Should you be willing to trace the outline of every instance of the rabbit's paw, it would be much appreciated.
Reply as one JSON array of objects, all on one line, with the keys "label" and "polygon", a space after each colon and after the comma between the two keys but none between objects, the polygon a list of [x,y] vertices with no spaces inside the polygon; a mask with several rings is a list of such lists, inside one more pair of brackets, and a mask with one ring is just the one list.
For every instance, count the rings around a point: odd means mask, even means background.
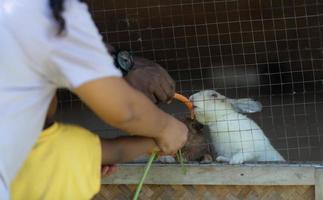
[{"label": "rabbit's paw", "polygon": [[234,154],[234,155],[230,160],[229,164],[242,164],[247,161],[250,161],[255,160],[256,156],[256,154],[252,153],[246,153],[241,152]]},{"label": "rabbit's paw", "polygon": [[230,162],[230,159],[226,157],[222,156],[218,156],[216,159],[217,162],[223,162],[227,163]]},{"label": "rabbit's paw", "polygon": [[237,155],[239,156],[233,156],[229,162],[229,164],[243,164],[244,162],[243,156]]},{"label": "rabbit's paw", "polygon": [[212,163],[213,159],[211,155],[209,154],[205,154],[202,158],[200,162],[202,164],[207,164]]}]

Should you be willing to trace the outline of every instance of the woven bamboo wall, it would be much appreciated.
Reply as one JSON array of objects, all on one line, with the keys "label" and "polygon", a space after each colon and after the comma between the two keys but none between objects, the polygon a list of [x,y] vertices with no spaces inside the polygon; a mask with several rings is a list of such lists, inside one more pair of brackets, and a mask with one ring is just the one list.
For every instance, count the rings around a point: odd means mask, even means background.
[{"label": "woven bamboo wall", "polygon": [[[197,185],[193,186],[171,185],[162,186],[154,185],[145,185],[143,188],[140,199],[145,200],[217,200],[314,200],[314,187],[310,186],[205,186]],[[127,200],[131,198],[136,186],[132,185],[102,185],[101,191],[93,200]]]}]

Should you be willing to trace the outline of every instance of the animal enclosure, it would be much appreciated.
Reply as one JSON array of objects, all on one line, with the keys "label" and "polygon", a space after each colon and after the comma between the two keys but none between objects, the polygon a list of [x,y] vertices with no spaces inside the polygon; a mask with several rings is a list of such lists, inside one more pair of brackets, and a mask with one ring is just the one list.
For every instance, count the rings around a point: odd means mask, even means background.
[{"label": "animal enclosure", "polygon": [[[292,164],[320,167],[323,160],[323,29],[323,2],[318,0],[175,0],[171,1],[153,0],[88,0],[89,6],[95,21],[104,39],[114,46],[119,48],[131,50],[135,55],[151,59],[157,62],[165,68],[175,80],[177,85],[177,92],[189,96],[202,90],[211,89],[231,99],[251,98],[261,103],[262,107],[260,112],[245,114],[249,119],[257,124],[274,149],[285,159],[284,166],[295,166]],[[64,91],[60,91],[60,113],[56,116],[59,120],[78,123],[105,137],[115,136],[121,133],[106,126],[93,114],[73,95]],[[160,105],[163,109],[182,119],[189,114],[183,105],[175,102],[170,105]],[[209,135],[205,146],[212,149],[212,140]],[[314,185],[314,181],[304,181],[304,185]],[[233,122],[227,118],[225,122],[230,126]],[[217,156],[213,148],[212,152],[215,161]],[[235,129],[235,133],[243,130]],[[127,181],[123,184],[132,184]],[[204,184],[200,180],[198,184]],[[217,134],[222,131],[217,130]],[[230,140],[225,141],[230,144]],[[287,183],[293,185],[291,181]],[[204,129],[208,128],[207,124]]]}]

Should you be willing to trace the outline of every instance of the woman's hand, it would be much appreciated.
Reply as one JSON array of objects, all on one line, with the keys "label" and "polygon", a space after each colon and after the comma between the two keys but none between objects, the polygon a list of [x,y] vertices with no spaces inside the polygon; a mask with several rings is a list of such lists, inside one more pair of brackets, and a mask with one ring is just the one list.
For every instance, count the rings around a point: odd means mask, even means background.
[{"label": "woman's hand", "polygon": [[163,102],[164,103],[169,103],[173,99],[175,92],[175,83],[174,81],[167,72],[167,71],[158,64],[150,60],[143,58],[135,57],[134,60],[135,65],[133,69],[129,72],[125,78],[128,83],[136,89],[142,92],[155,103]]},{"label": "woman's hand", "polygon": [[187,140],[188,134],[188,129],[186,125],[180,121],[170,116],[170,119],[168,120],[168,124],[155,140],[160,149],[162,154],[168,155],[172,155],[176,154],[178,150],[182,148],[185,144]]}]

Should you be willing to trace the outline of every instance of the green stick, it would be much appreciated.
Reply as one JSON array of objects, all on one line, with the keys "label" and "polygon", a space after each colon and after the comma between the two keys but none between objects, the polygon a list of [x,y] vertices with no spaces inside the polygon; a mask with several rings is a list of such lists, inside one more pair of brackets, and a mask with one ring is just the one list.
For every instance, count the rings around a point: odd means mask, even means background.
[{"label": "green stick", "polygon": [[183,175],[186,175],[187,174],[187,170],[185,166],[184,165],[184,161],[181,149],[180,149],[177,154],[177,158],[180,163]]},{"label": "green stick", "polygon": [[148,162],[145,167],[143,176],[142,176],[138,185],[136,189],[136,191],[134,195],[133,200],[137,200],[139,197],[144,181],[147,176],[151,166],[157,154],[156,152],[153,152],[150,157]]}]

